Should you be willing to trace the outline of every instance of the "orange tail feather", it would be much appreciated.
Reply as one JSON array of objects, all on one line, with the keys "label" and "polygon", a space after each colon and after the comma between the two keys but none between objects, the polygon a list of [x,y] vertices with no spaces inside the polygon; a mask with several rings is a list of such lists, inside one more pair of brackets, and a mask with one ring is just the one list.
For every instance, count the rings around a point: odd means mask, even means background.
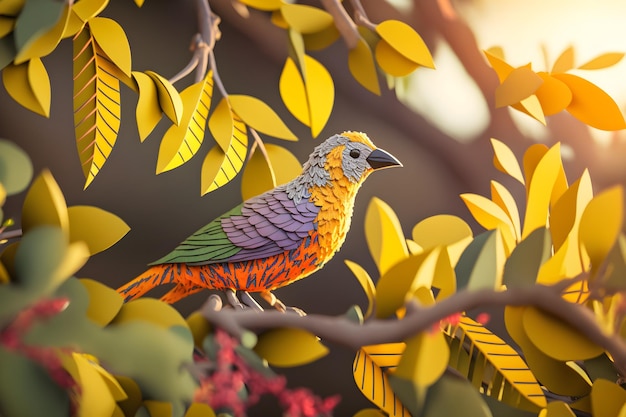
[{"label": "orange tail feather", "polygon": [[121,294],[124,298],[124,302],[130,301],[143,295],[154,288],[161,285],[175,283],[175,274],[171,264],[164,264],[160,265],[157,265],[150,268],[126,284],[118,288],[117,292]]}]

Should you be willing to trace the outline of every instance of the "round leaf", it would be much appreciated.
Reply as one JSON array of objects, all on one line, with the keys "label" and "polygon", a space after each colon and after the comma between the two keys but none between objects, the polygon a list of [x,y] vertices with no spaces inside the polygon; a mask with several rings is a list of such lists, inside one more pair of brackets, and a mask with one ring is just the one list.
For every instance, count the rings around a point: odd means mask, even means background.
[{"label": "round leaf", "polygon": [[281,367],[291,367],[303,365],[317,360],[324,356],[328,353],[328,349],[323,345],[315,335],[304,330],[293,328],[280,328],[267,331],[260,335],[257,343],[253,350],[261,357],[267,360],[270,365]]},{"label": "round leaf", "polygon": [[70,239],[71,242],[82,241],[86,243],[89,249],[90,254],[92,255],[107,249],[121,239],[131,229],[125,222],[115,215],[97,207],[89,206],[73,206],[68,208]]},{"label": "round leaf", "polygon": [[175,308],[164,302],[153,298],[140,298],[124,304],[118,314],[114,319],[112,323],[119,324],[135,321],[149,322],[157,325],[163,328],[169,328],[173,326],[182,326],[187,328],[187,324],[185,320]]},{"label": "round leaf", "polygon": [[0,139],[0,183],[7,195],[12,195],[23,191],[31,181],[33,173],[33,167],[30,159],[25,151],[11,141]]},{"label": "round leaf", "polygon": [[438,246],[446,246],[453,259],[456,261],[466,246],[471,242],[473,235],[472,230],[466,222],[457,216],[441,214],[441,215],[432,216],[421,221],[412,228],[412,238],[422,249],[426,250],[434,248]]},{"label": "round leaf", "polygon": [[315,33],[323,30],[333,24],[333,18],[329,13],[322,9],[306,5],[283,3],[281,7],[282,16],[291,28],[303,34]]},{"label": "round leaf", "polygon": [[400,77],[406,76],[418,68],[419,64],[416,63],[407,58],[395,49],[383,39],[377,43],[375,50],[375,57],[378,64],[383,71],[388,74],[393,76]]},{"label": "round leaf", "polygon": [[381,38],[392,48],[407,59],[419,65],[435,69],[432,57],[428,48],[419,34],[407,24],[397,20],[387,20],[376,26],[376,31]]}]

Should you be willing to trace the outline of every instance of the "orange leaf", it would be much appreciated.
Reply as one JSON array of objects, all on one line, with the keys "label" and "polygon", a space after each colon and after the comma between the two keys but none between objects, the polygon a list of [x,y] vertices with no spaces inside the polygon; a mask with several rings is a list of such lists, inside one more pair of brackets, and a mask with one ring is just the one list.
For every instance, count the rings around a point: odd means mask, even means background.
[{"label": "orange leaf", "polygon": [[527,67],[520,67],[513,69],[499,87],[497,87],[495,93],[496,103],[496,107],[503,107],[517,103],[527,98],[533,94],[543,82],[542,78],[537,75],[534,71]]},{"label": "orange leaf", "polygon": [[539,87],[535,93],[542,107],[544,115],[547,116],[553,115],[562,111],[569,105],[572,99],[572,93],[567,85],[556,78],[545,72],[540,72],[536,74],[543,79],[543,84]]}]

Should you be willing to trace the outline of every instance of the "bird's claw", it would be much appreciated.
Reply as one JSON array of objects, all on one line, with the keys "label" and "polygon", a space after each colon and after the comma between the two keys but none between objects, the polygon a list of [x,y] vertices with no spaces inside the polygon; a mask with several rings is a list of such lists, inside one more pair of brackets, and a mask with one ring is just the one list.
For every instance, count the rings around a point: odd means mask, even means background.
[{"label": "bird's claw", "polygon": [[292,312],[297,314],[300,316],[306,316],[306,313],[302,310],[296,307],[287,306],[281,301],[272,293],[269,291],[261,292],[261,297],[273,307],[277,310],[283,313],[288,312]]}]

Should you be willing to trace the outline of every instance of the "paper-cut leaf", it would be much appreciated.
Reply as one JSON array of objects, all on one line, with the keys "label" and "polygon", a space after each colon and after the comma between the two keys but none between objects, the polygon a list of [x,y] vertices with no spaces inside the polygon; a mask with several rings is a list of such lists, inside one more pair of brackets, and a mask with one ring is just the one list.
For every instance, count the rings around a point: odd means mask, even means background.
[{"label": "paper-cut leaf", "polygon": [[553,74],[553,76],[567,85],[572,93],[572,99],[566,110],[580,121],[592,127],[602,130],[618,130],[626,128],[626,123],[618,105],[607,93],[592,83],[582,78],[572,74]]},{"label": "paper-cut leaf", "polygon": [[491,138],[491,143],[494,150],[494,164],[496,168],[502,172],[507,174],[514,178],[524,185],[525,182],[519,164],[515,155],[507,145],[497,139]]},{"label": "paper-cut leaf", "polygon": [[116,66],[127,76],[131,77],[131,52],[127,37],[123,29],[115,20],[101,17],[97,17],[89,20],[89,25],[92,35],[104,53],[112,62]]},{"label": "paper-cut leaf", "polygon": [[0,14],[14,17],[18,15],[23,8],[26,0],[5,0],[0,3]]},{"label": "paper-cut leaf", "polygon": [[530,181],[532,177],[537,166],[549,149],[546,145],[539,143],[535,143],[527,148],[524,154],[523,159],[523,165],[524,175],[527,180],[525,185],[527,194],[528,194],[530,185]]},{"label": "paper-cut leaf", "polygon": [[597,379],[592,386],[591,395],[592,412],[594,417],[599,417],[622,416],[621,411],[626,403],[626,393],[622,387],[615,383],[604,379]]},{"label": "paper-cut leaf", "polygon": [[284,104],[294,117],[307,126],[311,127],[309,108],[305,86],[302,76],[295,63],[291,57],[287,57],[286,61],[280,76],[279,85],[280,94]]},{"label": "paper-cut leaf", "polygon": [[334,43],[340,36],[339,32],[334,24],[333,24],[318,32],[310,34],[303,34],[302,37],[306,50],[312,51],[316,51],[324,49],[328,47]]},{"label": "paper-cut leaf", "polygon": [[473,237],[472,230],[466,222],[457,216],[441,214],[429,217],[421,221],[414,226],[412,230],[412,239],[416,243],[424,250],[432,249],[438,246],[445,246],[450,257],[451,262],[455,264],[465,248],[471,241]]},{"label": "paper-cut leaf", "polygon": [[212,408],[208,405],[203,403],[193,402],[189,407],[186,412],[184,417],[216,417],[216,415]]},{"label": "paper-cut leaf", "polygon": [[402,77],[409,74],[419,67],[419,64],[418,64],[404,56],[383,39],[381,39],[376,45],[374,53],[375,55],[376,61],[382,70],[389,75],[396,77]]},{"label": "paper-cut leaf", "polygon": [[303,365],[317,360],[324,356],[328,353],[328,349],[323,345],[315,335],[305,330],[294,328],[280,328],[267,331],[259,335],[258,341],[253,350],[261,357],[267,360],[270,365],[281,367],[290,367]]},{"label": "paper-cut leaf", "polygon": [[139,298],[125,303],[112,322],[112,324],[121,325],[133,321],[142,321],[152,323],[166,329],[175,326],[180,326],[187,327],[186,321],[175,308],[168,304],[159,300],[151,298]]},{"label": "paper-cut leaf", "polygon": [[212,115],[208,120],[208,127],[213,137],[221,149],[225,152],[227,151],[233,138],[233,132],[234,128],[233,124],[236,116],[233,113],[227,98],[222,98],[213,111]]},{"label": "paper-cut leaf", "polygon": [[72,5],[72,9],[75,14],[84,22],[90,21],[91,19],[100,14],[100,13],[108,4],[110,0],[81,0]]},{"label": "paper-cut leaf", "polygon": [[439,379],[447,367],[449,356],[449,348],[443,333],[438,331],[434,332],[424,331],[412,337],[406,341],[406,347],[397,367],[394,372],[394,376],[411,381],[419,386],[424,387],[430,386],[438,379]]},{"label": "paper-cut leaf", "polygon": [[366,409],[363,409],[359,411],[351,417],[385,417],[388,415],[387,414],[378,409],[370,408]]},{"label": "paper-cut leaf", "polygon": [[542,78],[529,68],[524,66],[514,69],[501,84],[497,87],[495,92],[496,106],[497,108],[515,104],[535,93],[535,92],[543,82]]},{"label": "paper-cut leaf", "polygon": [[621,53],[614,52],[612,53],[608,53],[602,54],[592,59],[584,64],[579,66],[578,69],[591,70],[601,69],[609,67],[614,65],[621,61],[625,54]]},{"label": "paper-cut leaf", "polygon": [[505,242],[507,248],[512,248],[514,246],[516,233],[513,223],[506,212],[496,203],[483,196],[469,193],[459,195],[477,222],[488,230],[493,230],[499,227],[502,231]]},{"label": "paper-cut leaf", "polygon": [[20,64],[34,58],[40,58],[49,54],[55,49],[61,40],[69,19],[71,9],[69,5],[65,5],[57,23],[46,31],[41,31],[39,35],[31,40],[19,50],[15,58],[15,63]]},{"label": "paper-cut leaf", "polygon": [[526,114],[530,116],[544,125],[546,125],[545,116],[543,113],[543,110],[537,96],[533,94],[520,101],[519,103],[513,104],[512,103],[511,107]]},{"label": "paper-cut leaf", "polygon": [[406,409],[394,393],[389,383],[387,372],[395,369],[405,349],[405,343],[392,343],[386,344],[367,346],[362,347],[356,354],[353,364],[353,375],[357,386],[367,399],[376,405],[391,417],[406,416],[409,414]]},{"label": "paper-cut leaf", "polygon": [[91,206],[73,206],[68,208],[69,222],[70,242],[83,241],[87,244],[91,256],[112,246],[131,230],[125,222],[115,215],[99,208]]},{"label": "paper-cut leaf", "polygon": [[591,276],[594,277],[604,259],[614,245],[622,228],[624,215],[623,204],[623,190],[621,186],[616,186],[604,191],[596,196],[589,202],[584,211],[580,220],[579,233],[581,244],[585,249],[591,260],[592,268]]},{"label": "paper-cut leaf", "polygon": [[499,79],[500,83],[504,82],[504,81],[514,69],[514,67],[504,61],[502,57],[497,55],[491,49],[483,51],[489,63],[496,73]]},{"label": "paper-cut leaf", "polygon": [[85,188],[91,183],[106,161],[116,142],[120,124],[121,113],[119,80],[111,75],[115,71],[111,62],[105,55],[93,38],[87,25],[74,40],[74,120],[77,149],[86,181]]},{"label": "paper-cut leaf", "polygon": [[418,271],[429,253],[424,253],[410,256],[395,263],[387,270],[381,276],[377,283],[375,293],[376,317],[381,318],[385,318],[391,316],[406,303],[416,289],[416,280]]},{"label": "paper-cut leaf", "polygon": [[348,52],[348,67],[353,77],[364,87],[371,92],[377,95],[381,94],[379,81],[374,59],[371,49],[365,40],[361,38],[355,47]]},{"label": "paper-cut leaf", "polygon": [[408,251],[401,225],[393,209],[387,203],[375,197],[371,199],[366,212],[365,223],[365,233],[366,239],[370,253],[376,264],[381,275],[384,275],[394,264],[408,257]]},{"label": "paper-cut leaf", "polygon": [[593,191],[589,171],[585,169],[581,177],[570,186],[556,202],[551,209],[550,214],[550,230],[555,251],[559,250],[571,234],[569,233],[574,233],[574,243],[573,247],[578,253],[578,225],[583,211],[589,202],[593,197]]},{"label": "paper-cut leaf", "polygon": [[4,68],[2,75],[4,86],[11,97],[24,107],[42,116],[49,117],[51,96],[51,91],[49,78],[46,70],[39,58],[34,58],[25,63],[17,65],[10,65]]},{"label": "paper-cut leaf", "polygon": [[484,400],[484,397],[464,379],[452,375],[446,374],[428,390],[423,409],[422,417],[470,416],[475,417],[489,417],[493,416]]},{"label": "paper-cut leaf", "polygon": [[509,288],[529,286],[534,285],[541,266],[551,255],[552,245],[550,234],[546,228],[538,228],[516,246],[506,261],[503,274],[503,283]]},{"label": "paper-cut leaf", "polygon": [[504,256],[502,240],[497,230],[483,232],[483,233],[475,237],[462,254],[455,268],[455,272],[457,277],[457,287],[460,289],[477,290],[487,288],[492,289],[496,289],[500,288],[502,281],[502,271],[504,263]]},{"label": "paper-cut leaf", "polygon": [[81,393],[80,400],[80,409],[85,415],[98,416],[111,416],[115,407],[115,400],[106,383],[100,374],[95,368],[90,361],[80,354],[73,352],[68,360],[74,362],[75,371],[71,373],[79,384]]},{"label": "paper-cut leaf", "polygon": [[502,208],[510,220],[515,232],[515,240],[518,241],[521,237],[521,227],[519,211],[515,200],[510,192],[503,185],[496,181],[492,180],[490,184],[492,201]]},{"label": "paper-cut leaf", "polygon": [[318,32],[333,24],[333,17],[326,11],[312,6],[297,4],[283,3],[280,9],[283,17],[289,26],[293,29],[303,34],[308,34]]},{"label": "paper-cut leaf", "polygon": [[180,124],[183,113],[183,102],[178,92],[169,81],[153,71],[145,71],[145,74],[152,78],[157,88],[159,104],[166,116],[176,125]]},{"label": "paper-cut leaf", "polygon": [[28,48],[42,36],[55,27],[55,26],[63,16],[65,4],[54,0],[30,0],[24,2],[24,6],[17,17],[15,24],[14,34],[15,44],[19,53],[23,50]]},{"label": "paper-cut leaf", "polygon": [[295,141],[297,138],[289,129],[274,111],[266,104],[262,101],[254,97],[243,95],[229,95],[229,101],[233,110],[242,120],[245,124],[264,134],[282,139]]},{"label": "paper-cut leaf", "polygon": [[259,10],[267,11],[271,11],[280,9],[283,4],[282,0],[238,0],[242,3],[248,6],[255,8]]},{"label": "paper-cut leaf", "polygon": [[344,262],[352,272],[357,279],[364,291],[368,301],[368,304],[366,312],[364,316],[366,318],[370,316],[373,310],[376,294],[376,289],[373,282],[371,278],[365,269],[358,264],[354,262],[348,260],[344,260]]},{"label": "paper-cut leaf", "polygon": [[538,415],[538,417],[576,417],[576,414],[572,410],[568,404],[562,401],[554,401],[548,404],[547,404],[546,408],[541,411]]},{"label": "paper-cut leaf", "polygon": [[257,150],[248,161],[243,172],[241,189],[243,200],[253,197],[291,180],[301,173],[302,169],[302,165],[295,156],[287,149],[278,145],[266,144],[264,146],[268,156],[269,162],[261,152]]},{"label": "paper-cut leaf", "polygon": [[197,347],[202,347],[206,336],[208,335],[211,329],[211,325],[208,321],[202,314],[200,311],[195,311],[186,318],[187,324],[193,336],[194,340],[194,345]]},{"label": "paper-cut leaf", "polygon": [[328,71],[323,65],[308,55],[304,55],[305,71],[305,85],[309,106],[311,125],[311,131],[314,138],[318,136],[326,124],[331,114],[334,103],[334,99],[335,93],[333,80]]},{"label": "paper-cut leaf", "polygon": [[170,126],[164,135],[160,145],[156,173],[160,174],[180,166],[191,159],[198,151],[204,139],[206,126],[210,108],[213,89],[212,71],[209,71],[205,79],[186,88],[181,92],[180,97],[183,103],[183,113],[179,124]]},{"label": "paper-cut leaf", "polygon": [[133,71],[132,76],[138,87],[138,100],[136,108],[136,117],[137,125],[140,141],[144,141],[153,130],[162,118],[162,111],[158,99],[158,90],[152,78],[141,72]]},{"label": "paper-cut leaf", "polygon": [[556,60],[551,70],[551,73],[563,73],[568,71],[574,68],[574,47],[570,46],[562,52],[560,56]]},{"label": "paper-cut leaf", "polygon": [[433,60],[429,50],[422,38],[415,30],[405,23],[397,20],[386,20],[376,26],[376,31],[381,38],[392,48],[407,59],[419,65],[434,69],[435,68]]},{"label": "paper-cut leaf", "polygon": [[173,404],[169,402],[164,401],[150,400],[145,400],[143,404],[148,411],[150,417],[172,417],[173,413]]},{"label": "paper-cut leaf", "polygon": [[551,116],[565,110],[572,100],[572,93],[567,85],[558,79],[544,72],[538,72],[537,75],[542,78],[543,82],[535,92],[545,116]]},{"label": "paper-cut leaf", "polygon": [[21,148],[12,142],[4,139],[0,139],[0,182],[6,194],[11,195],[22,192],[28,185],[32,179],[33,171],[33,166],[31,161],[26,152]]},{"label": "paper-cut leaf", "polygon": [[89,306],[87,312],[87,316],[93,321],[103,327],[109,324],[119,312],[123,305],[123,298],[113,289],[97,281],[90,279],[81,279],[80,281],[87,290],[89,294]]},{"label": "paper-cut leaf", "polygon": [[24,233],[38,226],[49,225],[59,227],[66,232],[69,230],[69,222],[68,211],[64,196],[49,170],[44,170],[34,181],[30,187],[22,207],[22,229]]}]

